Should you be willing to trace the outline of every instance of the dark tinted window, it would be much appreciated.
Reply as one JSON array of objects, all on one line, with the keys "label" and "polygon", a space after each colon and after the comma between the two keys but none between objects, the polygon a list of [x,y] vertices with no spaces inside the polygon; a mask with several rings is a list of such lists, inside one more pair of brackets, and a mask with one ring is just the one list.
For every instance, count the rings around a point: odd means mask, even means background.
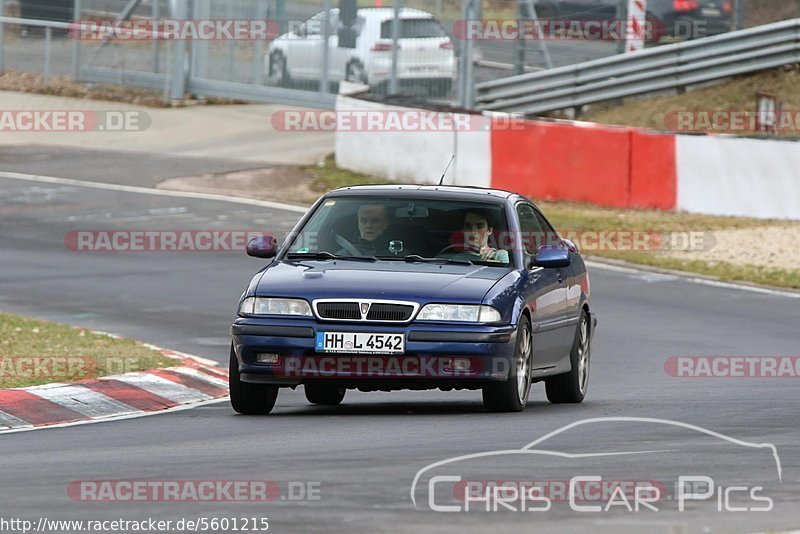
[{"label": "dark tinted window", "polygon": [[[430,18],[422,18],[418,19],[401,19],[400,24],[400,38],[418,38],[441,37],[447,37],[445,30],[437,20]],[[392,39],[392,30],[393,20],[387,20],[382,23],[381,30],[381,39]]]}]

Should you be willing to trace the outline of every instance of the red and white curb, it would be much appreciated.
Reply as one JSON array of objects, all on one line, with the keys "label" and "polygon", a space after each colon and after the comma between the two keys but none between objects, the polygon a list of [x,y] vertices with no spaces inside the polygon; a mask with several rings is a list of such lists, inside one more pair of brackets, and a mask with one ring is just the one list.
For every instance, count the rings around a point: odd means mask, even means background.
[{"label": "red and white curb", "polygon": [[177,366],[89,379],[67,384],[57,383],[24,388],[0,390],[0,434],[38,429],[57,426],[66,426],[138,417],[186,409],[222,400],[228,397],[227,369],[218,368],[216,362],[195,356],[160,348],[149,344],[145,346],[158,351],[165,356],[176,359]]}]

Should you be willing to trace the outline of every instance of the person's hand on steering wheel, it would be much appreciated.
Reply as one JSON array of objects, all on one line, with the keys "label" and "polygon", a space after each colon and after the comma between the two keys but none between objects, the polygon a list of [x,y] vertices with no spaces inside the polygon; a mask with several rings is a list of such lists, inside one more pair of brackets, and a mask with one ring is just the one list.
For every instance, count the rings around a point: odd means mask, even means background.
[{"label": "person's hand on steering wheel", "polygon": [[481,260],[486,261],[495,261],[498,259],[496,258],[498,250],[488,246],[483,246],[478,253],[471,250],[468,252],[479,254],[481,258]]}]

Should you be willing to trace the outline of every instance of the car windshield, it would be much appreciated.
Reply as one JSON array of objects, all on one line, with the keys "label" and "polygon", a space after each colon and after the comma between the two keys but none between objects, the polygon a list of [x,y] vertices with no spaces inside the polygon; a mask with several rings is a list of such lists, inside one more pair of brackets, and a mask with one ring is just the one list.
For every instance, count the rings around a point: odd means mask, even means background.
[{"label": "car windshield", "polygon": [[343,258],[370,261],[385,261],[426,262],[485,265],[507,267],[512,263],[508,238],[506,215],[503,204],[419,198],[400,198],[394,199],[337,197],[328,199],[319,206],[292,242],[285,257],[290,260],[306,258],[320,260]]}]

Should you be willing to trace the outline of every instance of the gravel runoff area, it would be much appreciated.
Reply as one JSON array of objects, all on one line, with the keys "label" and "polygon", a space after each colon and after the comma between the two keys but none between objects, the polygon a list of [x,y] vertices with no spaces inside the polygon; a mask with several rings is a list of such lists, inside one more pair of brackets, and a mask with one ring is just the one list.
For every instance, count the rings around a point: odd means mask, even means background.
[{"label": "gravel runoff area", "polygon": [[800,223],[788,223],[783,225],[713,231],[714,245],[710,249],[701,252],[683,251],[670,251],[666,256],[684,260],[702,260],[708,262],[722,262],[742,266],[748,265],[789,270],[800,270]]}]

